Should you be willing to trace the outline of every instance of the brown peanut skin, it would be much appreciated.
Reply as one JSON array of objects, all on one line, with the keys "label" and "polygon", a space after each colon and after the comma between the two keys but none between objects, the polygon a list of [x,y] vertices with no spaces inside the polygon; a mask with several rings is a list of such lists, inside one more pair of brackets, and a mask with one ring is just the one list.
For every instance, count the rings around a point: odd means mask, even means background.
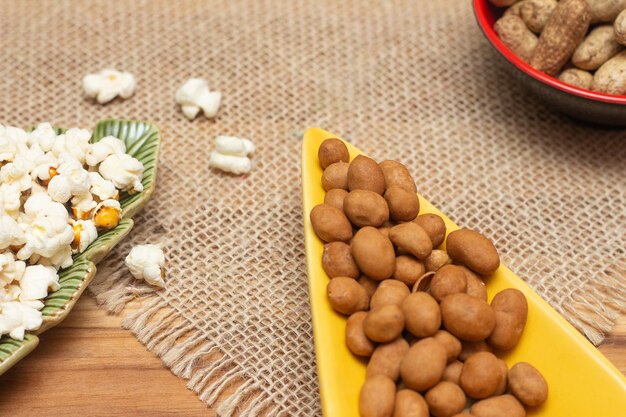
[{"label": "brown peanut skin", "polygon": [[429,417],[428,405],[423,397],[417,392],[407,389],[401,389],[396,394],[395,408],[394,409],[393,417]]},{"label": "brown peanut skin", "polygon": [[376,346],[372,341],[368,339],[364,331],[363,324],[368,312],[362,311],[351,314],[346,323],[346,344],[350,351],[357,356],[368,357],[372,354]]},{"label": "brown peanut skin", "polygon": [[371,227],[362,227],[354,236],[351,242],[352,255],[361,272],[373,279],[380,281],[391,277],[394,274],[396,257],[394,248],[389,238],[385,237],[378,229]]},{"label": "brown peanut skin", "polygon": [[576,47],[580,44],[588,30],[591,19],[591,10],[586,0],[561,0],[553,11],[540,36],[530,61],[530,65],[537,69],[550,75],[557,75],[573,54]]},{"label": "brown peanut skin", "polygon": [[367,379],[361,389],[359,397],[359,412],[361,417],[392,417],[393,413],[396,393],[396,386],[394,381],[387,377],[382,375],[378,375]]},{"label": "brown peanut skin", "polygon": [[403,283],[396,280],[389,279],[381,282],[380,283],[370,301],[370,309],[373,310],[388,305],[394,305],[401,306],[404,300],[410,293],[409,288]]},{"label": "brown peanut skin", "polygon": [[449,256],[445,250],[434,249],[428,257],[424,259],[424,266],[427,272],[435,272],[445,265],[449,264],[452,262]]},{"label": "brown peanut skin", "polygon": [[363,155],[359,155],[350,163],[347,174],[347,178],[348,190],[351,191],[359,189],[373,191],[382,196],[386,188],[383,172],[379,165],[372,159]]},{"label": "brown peanut skin", "polygon": [[454,336],[450,333],[444,330],[439,330],[432,336],[445,347],[447,354],[447,362],[449,363],[454,362],[460,353],[462,348],[461,342]]},{"label": "brown peanut skin", "polygon": [[398,186],[414,194],[418,192],[414,181],[408,169],[402,164],[396,161],[390,160],[386,160],[379,164],[383,172],[385,181],[387,187]]},{"label": "brown peanut skin", "polygon": [[432,296],[424,292],[417,292],[409,294],[404,300],[401,306],[405,319],[405,325],[407,330],[416,337],[426,337],[434,335],[441,325],[441,314],[438,304]]},{"label": "brown peanut skin", "polygon": [[522,404],[512,395],[502,395],[500,396],[496,396],[476,402],[470,408],[471,415],[477,417],[501,417],[505,416],[510,417],[526,417],[526,412]]},{"label": "brown peanut skin", "polygon": [[316,205],[311,211],[310,218],[312,226],[315,232],[320,239],[326,242],[332,242],[336,241],[345,242],[349,241],[352,237],[352,226],[350,222],[343,212],[335,207],[325,204]]},{"label": "brown peanut skin", "polygon": [[538,370],[531,365],[525,362],[521,362],[514,365],[508,373],[508,381],[511,392],[519,401],[528,406],[534,407],[540,405],[546,401],[548,394],[548,385],[545,379]]},{"label": "brown peanut skin", "polygon": [[395,381],[399,378],[400,372],[400,364],[409,349],[409,343],[403,338],[401,337],[389,343],[378,345],[371,356],[366,369],[366,379],[376,375],[384,375]]},{"label": "brown peanut skin", "polygon": [[484,341],[475,342],[461,341],[462,346],[461,351],[458,356],[458,359],[463,362],[467,360],[471,356],[479,352],[492,352],[493,348]]},{"label": "brown peanut skin", "polygon": [[389,218],[389,209],[386,200],[381,196],[373,191],[363,190],[354,190],[349,193],[344,200],[344,211],[346,215],[353,224],[358,227],[370,226],[375,227],[382,226]]},{"label": "brown peanut skin", "polygon": [[512,288],[508,288],[495,295],[491,303],[491,307],[495,315],[495,326],[493,331],[487,341],[494,347],[501,350],[509,350],[516,346],[520,339],[526,324],[528,312],[528,305],[525,296],[518,290]]},{"label": "brown peanut skin", "polygon": [[506,14],[495,22],[494,28],[500,39],[512,52],[525,62],[529,62],[536,48],[538,41],[537,36],[530,31],[524,22],[520,17],[513,14]]},{"label": "brown peanut skin", "polygon": [[450,294],[441,301],[440,308],[445,329],[458,338],[467,341],[480,341],[486,339],[491,333],[495,325],[495,315],[493,310],[486,302],[463,293]]},{"label": "brown peanut skin", "polygon": [[483,275],[488,275],[496,271],[500,264],[499,254],[491,241],[480,233],[470,229],[464,228],[451,232],[448,236],[446,242],[446,248],[450,257],[454,262],[463,264],[473,271]]},{"label": "brown peanut skin", "polygon": [[519,14],[526,25],[531,31],[538,34],[542,32],[549,18],[557,4],[557,0],[525,0],[520,7]]},{"label": "brown peanut skin", "polygon": [[447,381],[441,381],[429,390],[424,397],[429,407],[430,413],[436,417],[447,417],[460,412],[464,409],[466,402],[466,397],[464,392],[457,384]]},{"label": "brown peanut skin", "polygon": [[467,288],[467,280],[465,272],[461,267],[454,265],[446,265],[439,269],[432,278],[430,285],[430,294],[440,303],[447,295],[458,293],[465,293]]},{"label": "brown peanut skin", "polygon": [[323,268],[329,277],[332,278],[340,276],[355,278],[359,278],[360,272],[356,263],[352,257],[350,245],[343,242],[332,242],[325,245],[324,246],[322,257],[322,264]]},{"label": "brown peanut skin", "polygon": [[369,298],[365,290],[355,279],[346,277],[337,277],[330,280],[327,286],[327,293],[330,305],[336,311],[345,315],[350,315],[358,311],[362,311],[367,309],[369,305]]},{"label": "brown peanut skin", "polygon": [[328,191],[325,196],[324,203],[332,206],[336,207],[342,211],[344,210],[343,205],[344,200],[348,193],[345,189],[336,188]]},{"label": "brown peanut skin", "polygon": [[318,150],[318,159],[320,164],[323,169],[334,163],[341,161],[345,162],[349,162],[349,152],[345,144],[339,139],[335,138],[331,138],[323,141]]},{"label": "brown peanut skin", "polygon": [[499,358],[499,362],[502,374],[499,386],[498,387],[494,394],[495,395],[503,395],[506,391],[507,387],[507,383],[508,367],[505,361]]},{"label": "brown peanut skin", "polygon": [[366,336],[371,340],[380,343],[387,343],[393,341],[401,335],[404,328],[404,316],[400,307],[392,304],[383,306],[369,311],[364,321],[363,326]]},{"label": "brown peanut skin", "polygon": [[491,396],[499,389],[502,379],[502,369],[498,358],[493,354],[489,352],[480,352],[470,356],[465,362],[460,377],[460,385],[468,396],[477,399],[483,399]]},{"label": "brown peanut skin", "polygon": [[418,391],[423,391],[432,387],[440,381],[446,366],[446,359],[447,355],[444,347],[432,337],[420,340],[411,346],[402,361],[400,367],[400,374],[403,382],[409,388]]},{"label": "brown peanut skin", "polygon": [[432,243],[427,233],[418,224],[411,222],[400,224],[392,227],[389,233],[389,237],[394,244],[399,248],[408,252],[420,260],[428,257],[432,251]]},{"label": "brown peanut skin", "polygon": [[442,376],[442,380],[452,382],[458,385],[460,384],[460,376],[462,371],[463,363],[457,360],[455,360],[447,365]]},{"label": "brown peanut skin", "polygon": [[607,61],[595,72],[591,86],[591,90],[614,95],[626,95],[626,51],[622,51]]},{"label": "brown peanut skin", "polygon": [[401,255],[396,258],[396,267],[393,275],[393,279],[402,282],[409,287],[412,287],[419,277],[421,277],[426,271],[423,263],[410,255]]},{"label": "brown peanut skin", "polygon": [[428,213],[417,216],[413,221],[417,224],[424,229],[429,236],[431,240],[433,248],[437,248],[442,244],[445,239],[446,232],[446,228],[445,223],[441,217],[435,214]]},{"label": "brown peanut skin", "polygon": [[466,293],[469,295],[480,299],[486,301],[488,300],[488,296],[485,284],[481,278],[468,268],[464,266],[459,266],[465,271],[467,283]]},{"label": "brown peanut skin", "polygon": [[359,284],[366,290],[366,292],[370,298],[370,301],[373,295],[377,289],[378,285],[379,285],[380,281],[373,280],[365,275],[361,275],[359,279],[358,280]]},{"label": "brown peanut skin", "polygon": [[612,22],[616,19],[620,12],[626,9],[626,0],[586,0],[590,7],[591,19],[591,23],[606,22]]},{"label": "brown peanut skin", "polygon": [[322,185],[325,191],[329,191],[333,189],[339,189],[348,190],[347,180],[347,176],[349,167],[349,164],[345,162],[338,162],[328,166],[324,171],[322,175]]},{"label": "brown peanut skin", "polygon": [[571,59],[573,64],[577,67],[586,70],[595,70],[623,49],[623,46],[616,42],[613,25],[608,24],[599,26],[590,31],[590,32],[576,49]]},{"label": "brown peanut skin", "polygon": [[576,68],[570,68],[565,70],[559,75],[558,79],[561,81],[579,88],[586,89],[590,89],[593,80],[593,76],[590,72]]},{"label": "brown peanut skin", "polygon": [[613,25],[614,29],[615,38],[618,43],[626,47],[626,8],[617,16]]},{"label": "brown peanut skin", "polygon": [[411,221],[417,217],[420,207],[417,195],[398,186],[388,186],[385,192],[384,197],[389,207],[390,216],[394,221],[402,222]]}]

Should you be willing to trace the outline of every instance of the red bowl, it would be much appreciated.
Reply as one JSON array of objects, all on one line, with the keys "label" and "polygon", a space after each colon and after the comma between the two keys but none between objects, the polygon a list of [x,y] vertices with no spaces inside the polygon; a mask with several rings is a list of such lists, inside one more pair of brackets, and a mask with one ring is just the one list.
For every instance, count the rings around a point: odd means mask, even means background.
[{"label": "red bowl", "polygon": [[494,23],[502,14],[505,9],[493,6],[488,0],[473,0],[474,13],[478,24],[487,39],[497,52],[509,65],[518,79],[551,107],[575,118],[601,124],[618,125],[626,125],[626,96],[610,95],[583,89],[564,83],[553,77],[537,70],[519,58],[508,48],[501,41],[493,28]]}]

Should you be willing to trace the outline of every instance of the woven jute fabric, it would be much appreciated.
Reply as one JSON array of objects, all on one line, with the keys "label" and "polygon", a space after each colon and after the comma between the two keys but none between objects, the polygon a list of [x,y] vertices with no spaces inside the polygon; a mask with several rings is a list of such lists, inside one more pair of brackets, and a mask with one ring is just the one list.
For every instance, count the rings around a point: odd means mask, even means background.
[{"label": "woven jute fabric", "polygon": [[[46,120],[58,126],[93,127],[100,118],[114,117],[152,120],[161,128],[163,146],[156,194],[138,217],[132,235],[103,263],[91,290],[106,308],[119,312],[134,297],[146,298],[143,309],[123,321],[126,327],[221,415],[320,415],[305,263],[299,160],[302,133],[307,126],[319,126],[343,136],[376,159],[399,159],[413,172],[420,192],[460,225],[473,227],[494,239],[504,261],[595,344],[600,342],[626,304],[626,140],[624,131],[584,125],[555,114],[521,88],[499,61],[475,25],[468,0],[406,1],[317,0],[313,1],[248,0],[48,1],[5,0],[0,3],[0,122],[27,127]],[[110,66],[135,74],[139,85],[133,98],[100,106],[82,97],[81,80],[84,75]],[[132,279],[122,263],[132,244],[162,242],[167,258],[167,287],[155,293]],[[207,167],[214,137],[220,133],[251,138],[257,146],[252,173],[241,177],[212,171]],[[205,77],[224,97],[216,119],[185,120],[174,102],[175,91],[188,77]]]}]

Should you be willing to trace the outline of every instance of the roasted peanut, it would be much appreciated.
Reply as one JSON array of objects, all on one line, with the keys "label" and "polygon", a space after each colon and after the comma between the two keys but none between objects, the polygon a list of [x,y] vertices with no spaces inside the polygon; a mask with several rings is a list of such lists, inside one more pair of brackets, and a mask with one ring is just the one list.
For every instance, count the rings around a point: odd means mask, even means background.
[{"label": "roasted peanut", "polygon": [[419,259],[424,259],[428,257],[432,251],[432,243],[429,236],[420,226],[412,222],[397,225],[391,228],[389,233],[389,237],[394,244],[400,249],[405,250]]},{"label": "roasted peanut", "polygon": [[349,161],[349,153],[347,147],[340,139],[335,138],[331,138],[323,141],[318,150],[318,159],[320,164],[323,169],[334,163],[342,161],[348,163]]},{"label": "roasted peanut", "polygon": [[537,406],[546,401],[548,394],[548,386],[545,379],[538,370],[531,365],[525,362],[521,362],[514,365],[508,373],[508,381],[511,392],[519,401],[529,406]]},{"label": "roasted peanut", "polygon": [[409,287],[412,287],[419,277],[421,277],[425,272],[424,264],[420,261],[410,255],[401,255],[396,258],[396,265],[394,273],[392,277],[396,280],[402,282]]},{"label": "roasted peanut", "polygon": [[467,288],[467,281],[465,271],[461,267],[454,265],[446,265],[439,269],[432,278],[430,285],[430,294],[439,302],[448,295],[458,293],[465,293]]},{"label": "roasted peanut", "polygon": [[355,279],[346,277],[338,277],[331,279],[327,286],[327,293],[330,305],[336,311],[345,315],[350,315],[357,311],[367,310],[369,303],[369,299],[365,290]]},{"label": "roasted peanut", "polygon": [[395,261],[396,257],[393,245],[390,240],[374,227],[362,227],[354,236],[351,242],[352,255],[357,265],[362,272],[369,277],[376,280],[383,280],[391,277],[395,269]]},{"label": "roasted peanut", "polygon": [[404,315],[406,328],[410,333],[418,337],[426,337],[434,335],[441,325],[441,314],[438,304],[432,296],[424,292],[417,292],[409,294],[403,301],[401,307]]},{"label": "roasted peanut", "polygon": [[443,321],[445,329],[461,340],[470,341],[478,341],[483,340],[489,336],[495,327],[495,314],[491,307],[484,301],[463,293],[456,293],[448,296],[443,299],[440,306]]},{"label": "roasted peanut", "polygon": [[359,278],[360,272],[351,254],[351,250],[349,245],[343,242],[332,242],[325,245],[322,256],[322,267],[330,278],[341,276],[355,278]]},{"label": "roasted peanut", "polygon": [[403,338],[399,338],[389,343],[378,345],[374,350],[367,365],[366,373],[366,377],[369,378],[376,375],[384,375],[395,381],[397,380],[400,374],[400,364],[409,349],[409,343]]},{"label": "roasted peanut", "polygon": [[345,162],[336,162],[336,163],[329,165],[324,171],[322,175],[322,185],[325,191],[329,191],[333,189],[341,189],[346,190],[348,189],[347,178],[349,164]]},{"label": "roasted peanut", "polygon": [[464,409],[466,402],[466,396],[462,389],[455,383],[447,381],[441,381],[429,390],[424,397],[429,407],[430,413],[437,417],[447,417],[460,412]]},{"label": "roasted peanut", "polygon": [[528,311],[528,306],[525,296],[518,290],[512,288],[508,288],[495,295],[492,301],[491,306],[495,316],[495,326],[487,341],[494,347],[501,350],[510,350],[519,342],[526,323]]},{"label": "roasted peanut", "polygon": [[465,362],[460,377],[460,385],[468,396],[477,399],[483,399],[491,396],[497,391],[500,386],[502,378],[502,370],[498,358],[493,354],[489,352],[480,352],[470,356]]},{"label": "roasted peanut", "polygon": [[326,242],[332,242],[336,241],[347,242],[352,238],[352,226],[344,213],[335,207],[325,204],[321,204],[314,207],[311,211],[310,218],[313,229],[319,238]]},{"label": "roasted peanut", "polygon": [[402,164],[396,161],[390,160],[386,160],[379,164],[383,172],[385,181],[387,187],[397,186],[406,190],[416,195],[417,189],[414,180],[406,167]]},{"label": "roasted peanut", "polygon": [[494,272],[499,267],[500,261],[498,253],[492,242],[480,233],[469,229],[464,228],[451,232],[448,236],[446,242],[446,248],[451,259],[456,262],[462,263],[472,270],[480,274],[488,275]]},{"label": "roasted peanut", "polygon": [[324,203],[335,207],[342,211],[344,210],[343,206],[344,200],[348,193],[345,189],[336,188],[328,191],[325,196]]},{"label": "roasted peanut", "polygon": [[512,395],[502,395],[500,396],[496,396],[476,402],[470,408],[471,415],[477,417],[500,417],[504,416],[509,417],[525,417],[526,413],[522,404]]},{"label": "roasted peanut", "polygon": [[432,387],[440,381],[446,366],[446,351],[444,347],[432,337],[428,337],[420,340],[411,346],[402,361],[400,367],[400,374],[403,382],[409,388],[418,391],[423,391]]},{"label": "roasted peanut", "polygon": [[365,333],[370,340],[381,343],[391,342],[400,336],[404,328],[404,316],[401,309],[396,305],[386,305],[369,311],[364,321],[363,326]]},{"label": "roasted peanut", "polygon": [[455,361],[461,351],[462,347],[461,342],[454,336],[450,333],[444,330],[438,330],[432,337],[439,342],[445,347],[447,354],[447,362],[449,363]]},{"label": "roasted peanut", "polygon": [[396,398],[393,417],[429,417],[429,411],[427,403],[419,393],[408,389],[401,389],[396,394]]},{"label": "roasted peanut", "polygon": [[423,228],[429,236],[431,240],[433,248],[435,248],[441,245],[445,239],[446,229],[445,223],[441,217],[435,214],[428,213],[417,216],[413,221]]},{"label": "roasted peanut", "polygon": [[367,379],[361,389],[359,397],[359,412],[361,417],[391,417],[394,410],[394,406],[396,393],[396,387],[395,382],[383,375],[378,375]]},{"label": "roasted peanut", "polygon": [[384,197],[389,207],[390,217],[396,221],[411,221],[417,217],[419,210],[419,200],[416,194],[406,190],[398,186],[388,186],[385,192]]},{"label": "roasted peanut", "polygon": [[371,340],[369,340],[365,334],[363,327],[363,323],[368,314],[364,310],[351,314],[346,323],[346,344],[350,351],[356,355],[367,357],[371,356],[376,346]]},{"label": "roasted peanut", "polygon": [[351,191],[359,189],[372,191],[382,195],[385,190],[385,179],[382,170],[378,164],[372,159],[362,155],[359,155],[350,163],[347,174],[348,189]]},{"label": "roasted peanut", "polygon": [[344,200],[344,212],[351,222],[358,227],[370,226],[375,227],[382,226],[389,218],[389,209],[386,200],[380,195],[372,191],[358,189],[348,193]]},{"label": "roasted peanut", "polygon": [[408,287],[400,281],[388,279],[381,282],[380,283],[370,301],[370,309],[373,310],[386,305],[394,305],[401,306],[404,300],[410,293]]}]

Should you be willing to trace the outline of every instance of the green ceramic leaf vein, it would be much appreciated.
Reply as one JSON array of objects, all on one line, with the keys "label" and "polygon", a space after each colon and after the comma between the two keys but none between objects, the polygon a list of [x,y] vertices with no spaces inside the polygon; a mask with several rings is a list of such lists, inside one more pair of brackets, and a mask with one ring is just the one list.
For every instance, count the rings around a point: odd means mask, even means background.
[{"label": "green ceramic leaf vein", "polygon": [[[96,269],[95,265],[107,255],[130,231],[134,224],[131,218],[148,201],[155,187],[157,166],[160,144],[159,131],[150,123],[138,121],[114,120],[106,120],[98,123],[93,133],[91,141],[96,142],[106,136],[114,136],[124,141],[128,153],[142,162],[145,168],[142,180],[144,191],[135,195],[122,194],[120,202],[123,208],[124,218],[116,228],[100,235],[83,253],[75,255],[73,265],[59,271],[59,281],[61,288],[46,297],[42,311],[44,323],[38,334],[57,324],[64,319],[95,274]],[[0,341],[0,375],[34,348],[39,341],[35,335],[27,335],[24,341],[16,341],[5,336]],[[65,129],[55,128],[59,134]]]}]

